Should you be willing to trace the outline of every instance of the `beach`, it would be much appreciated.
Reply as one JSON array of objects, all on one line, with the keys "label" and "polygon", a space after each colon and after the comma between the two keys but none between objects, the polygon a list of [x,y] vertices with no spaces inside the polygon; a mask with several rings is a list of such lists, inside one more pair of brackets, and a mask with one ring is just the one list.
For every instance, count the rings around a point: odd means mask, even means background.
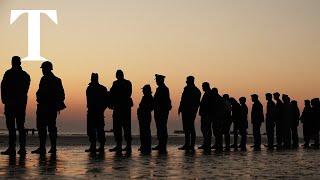
[{"label": "beach", "polygon": [[[183,137],[179,136],[170,136],[169,141],[168,150],[166,154],[154,151],[150,154],[142,154],[138,151],[139,145],[139,139],[135,135],[133,139],[133,150],[131,154],[124,153],[120,154],[112,153],[106,150],[114,145],[112,136],[107,136],[107,144],[105,154],[90,154],[83,152],[88,146],[88,138],[83,135],[60,135],[58,139],[58,152],[56,156],[52,156],[49,154],[42,156],[29,153],[37,147],[38,143],[37,136],[28,135],[28,153],[25,157],[15,156],[17,157],[0,156],[0,178],[35,179],[87,179],[91,178],[106,179],[125,179],[130,178],[134,179],[147,178],[163,179],[167,178],[186,179],[195,179],[199,178],[218,179],[224,178],[231,179],[275,179],[279,178],[294,179],[320,179],[319,162],[320,150],[299,148],[292,150],[267,150],[263,147],[261,151],[254,151],[250,148],[246,151],[214,152],[208,153],[198,150],[194,153],[180,151],[177,149],[183,142]],[[5,135],[0,135],[1,146],[0,151],[5,150],[7,138]],[[198,138],[197,145],[201,144],[201,138]]]}]

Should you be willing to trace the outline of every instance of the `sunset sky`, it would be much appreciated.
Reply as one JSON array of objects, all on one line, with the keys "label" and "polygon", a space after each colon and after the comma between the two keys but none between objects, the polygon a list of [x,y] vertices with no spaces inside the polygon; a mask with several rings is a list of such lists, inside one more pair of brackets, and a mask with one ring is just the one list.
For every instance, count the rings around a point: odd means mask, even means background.
[{"label": "sunset sky", "polygon": [[[256,93],[260,95],[261,102],[265,103],[264,96],[265,92],[278,92],[289,94],[291,98],[297,100],[302,110],[303,100],[320,96],[319,70],[320,66],[320,0],[299,0],[180,0],[19,0],[0,0],[0,78],[11,65],[11,56],[16,55],[27,57],[27,15],[21,16],[14,24],[10,26],[10,10],[39,9],[58,10],[58,26],[45,15],[41,16],[41,55],[53,62],[55,74],[61,78],[65,88],[67,109],[58,117],[58,127],[61,132],[86,132],[86,110],[85,91],[90,80],[90,73],[97,72],[100,76],[100,82],[109,89],[115,79],[116,69],[123,69],[126,78],[133,83],[133,97],[135,105],[132,111],[132,124],[134,133],[138,133],[138,123],[136,117],[136,109],[142,96],[141,89],[145,84],[150,84],[155,93],[156,85],[153,74],[158,73],[167,76],[166,83],[170,90],[173,105],[168,126],[171,133],[176,129],[182,129],[181,120],[177,113],[177,108],[187,75],[195,76],[196,85],[201,88],[201,82],[208,81],[212,87],[217,87],[222,95],[227,93],[236,98],[247,96],[249,109],[251,108],[250,95]],[[22,67],[32,76],[28,102],[26,127],[31,128],[35,127],[36,93],[41,75],[40,62],[23,62]],[[106,110],[106,129],[112,128],[111,110]],[[0,130],[5,128],[4,118],[0,116]],[[0,113],[3,114],[3,105],[0,104]],[[199,131],[199,120],[196,127]]]}]

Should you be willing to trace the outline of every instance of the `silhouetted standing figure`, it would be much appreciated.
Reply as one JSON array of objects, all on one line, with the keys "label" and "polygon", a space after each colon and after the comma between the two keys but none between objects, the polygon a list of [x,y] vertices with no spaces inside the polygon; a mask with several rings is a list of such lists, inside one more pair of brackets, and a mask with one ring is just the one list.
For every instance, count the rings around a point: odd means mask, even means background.
[{"label": "silhouetted standing figure", "polygon": [[17,128],[19,132],[19,137],[20,149],[17,154],[23,155],[26,154],[26,134],[24,125],[25,123],[26,107],[27,103],[28,93],[30,82],[30,76],[26,72],[22,70],[20,57],[14,56],[12,59],[12,68],[6,71],[4,75],[3,79],[1,83],[1,96],[2,102],[5,106],[4,107],[4,113],[6,118],[6,122],[7,128],[9,132],[9,148],[5,151],[0,153],[7,155],[16,155],[16,143],[15,145],[16,139],[16,125],[17,123]]},{"label": "silhouetted standing figure", "polygon": [[212,119],[211,121],[212,115],[212,92],[210,86],[211,85],[207,82],[205,82],[202,84],[202,88],[204,92],[204,94],[202,97],[200,104],[199,114],[201,117],[201,131],[203,135],[203,142],[202,146],[198,147],[198,149],[203,149],[206,151],[210,151],[211,149],[211,140],[212,134],[211,127]]},{"label": "silhouetted standing figure", "polygon": [[224,94],[223,97],[224,105],[223,114],[222,131],[222,135],[224,135],[225,145],[225,150],[227,150],[227,152],[230,148],[230,130],[232,123],[232,115],[231,117],[232,109],[231,104],[229,99],[229,95],[228,94]]},{"label": "silhouetted standing figure", "polygon": [[221,129],[223,122],[224,105],[224,101],[222,97],[220,96],[217,88],[212,88],[212,94],[213,98],[212,103],[212,133],[215,137],[215,144],[210,148],[213,149],[217,149],[215,150],[220,151],[223,149],[222,142],[222,135],[221,133],[222,129]]},{"label": "silhouetted standing figure", "polygon": [[266,129],[268,141],[267,147],[269,148],[267,149],[273,149],[274,145],[274,137],[275,119],[275,104],[272,99],[272,94],[270,93],[266,93],[267,106],[266,119]]},{"label": "silhouetted standing figure", "polygon": [[261,148],[261,135],[260,131],[261,125],[264,121],[264,118],[263,107],[261,103],[258,98],[258,95],[254,94],[252,96],[251,94],[252,102],[253,102],[251,114],[251,119],[253,127],[252,126],[253,130],[254,144],[253,146],[255,150],[260,150]]},{"label": "silhouetted standing figure", "polygon": [[283,118],[283,103],[280,98],[280,94],[277,92],[273,94],[273,96],[276,102],[275,110],[275,114],[276,130],[277,148],[281,148],[283,144],[284,138],[283,125],[284,127]]},{"label": "silhouetted standing figure", "polygon": [[37,96],[37,126],[40,142],[40,147],[36,150],[32,151],[32,153],[41,154],[45,154],[46,152],[47,128],[48,127],[50,141],[51,143],[51,148],[49,152],[55,154],[56,152],[57,129],[56,124],[57,112],[66,108],[65,103],[64,105],[65,95],[62,83],[60,78],[56,77],[52,72],[53,68],[52,63],[48,61],[44,61],[41,66],[43,75],[40,81],[39,88],[36,94]]},{"label": "silhouetted standing figure", "polygon": [[[106,109],[108,104],[108,98],[107,100],[108,93],[107,88],[99,83],[99,78],[97,73],[92,73],[91,77],[91,81],[88,86],[86,91],[87,103],[87,134],[89,138],[90,144],[91,144],[89,149],[85,150],[86,152],[90,152],[94,153],[97,151],[103,153],[104,153],[104,147],[106,139],[104,129],[105,125],[104,118],[104,112]],[[96,145],[97,139],[100,144],[100,148],[96,149]]]},{"label": "silhouetted standing figure", "polygon": [[312,131],[312,137],[314,140],[314,146],[315,148],[319,148],[319,138],[320,122],[320,103],[319,98],[315,98],[311,100],[312,110],[312,128],[313,126],[311,133]]},{"label": "silhouetted standing figure", "polygon": [[139,105],[137,112],[139,123],[140,133],[140,137],[141,145],[139,150],[142,152],[151,152],[151,131],[150,126],[152,117],[153,105],[153,101],[152,91],[150,85],[148,84],[143,87],[143,94],[144,94]]},{"label": "silhouetted standing figure", "polygon": [[241,137],[241,142],[239,146],[243,151],[246,150],[247,136],[248,120],[248,108],[246,104],[246,98],[244,97],[240,97],[239,99],[241,110],[241,120],[239,130]]},{"label": "silhouetted standing figure", "polygon": [[239,148],[238,147],[238,131],[240,132],[242,130],[241,125],[242,121],[241,123],[242,118],[241,111],[241,107],[239,103],[233,98],[230,98],[230,102],[232,106],[232,121],[234,125],[233,126],[234,139],[234,143],[231,147],[235,149]]},{"label": "silhouetted standing figure", "polygon": [[165,78],[165,76],[157,74],[155,76],[158,87],[157,88],[154,97],[154,116],[156,124],[157,131],[158,145],[155,147],[151,149],[155,150],[166,151],[167,142],[168,138],[167,124],[169,113],[172,108],[169,89],[168,88],[165,84],[164,82]]},{"label": "silhouetted standing figure", "polygon": [[303,124],[303,130],[304,142],[305,142],[303,146],[307,148],[309,147],[309,144],[312,137],[312,110],[310,102],[310,100],[305,100],[305,106],[301,116],[300,119]]},{"label": "silhouetted standing figure", "polygon": [[293,120],[293,110],[289,96],[285,94],[282,95],[283,105],[283,133],[284,137],[283,146],[286,150],[287,149],[291,148],[291,128]]},{"label": "silhouetted standing figure", "polygon": [[292,111],[293,115],[291,116],[293,116],[291,126],[291,130],[292,144],[292,148],[298,148],[299,146],[299,145],[298,128],[300,115],[300,111],[298,107],[297,101],[293,100],[292,102],[291,100],[292,107]]},{"label": "silhouetted standing figure", "polygon": [[188,76],[186,81],[187,85],[184,89],[182,95],[178,112],[182,114],[182,118],[183,128],[185,135],[185,144],[181,147],[178,149],[183,150],[189,150],[193,151],[194,149],[196,135],[195,126],[195,120],[198,110],[200,103],[201,93],[199,89],[195,86],[194,81],[194,77],[192,76]]},{"label": "silhouetted standing figure", "polygon": [[[131,97],[132,93],[132,85],[130,81],[124,78],[124,74],[122,70],[117,70],[116,75],[117,80],[113,82],[113,84],[110,90],[111,104],[111,109],[113,109],[113,129],[115,140],[117,144],[114,148],[109,150],[109,151],[114,152],[119,152],[124,151],[131,152],[131,143],[132,139],[131,128],[131,107],[133,107],[133,102]],[[127,144],[127,145],[123,150],[122,147],[122,130],[123,128],[125,140]]]}]

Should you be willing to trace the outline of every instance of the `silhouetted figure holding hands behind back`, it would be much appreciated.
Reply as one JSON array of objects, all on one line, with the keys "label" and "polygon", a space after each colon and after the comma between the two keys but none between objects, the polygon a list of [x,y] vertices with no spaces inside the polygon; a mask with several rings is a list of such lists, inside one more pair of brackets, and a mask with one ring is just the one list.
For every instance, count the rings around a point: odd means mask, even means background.
[{"label": "silhouetted figure holding hands behind back", "polygon": [[292,148],[298,148],[299,146],[299,145],[298,128],[300,115],[300,111],[298,107],[297,101],[293,100],[292,102],[291,100],[292,107],[293,119],[292,117],[291,130],[292,144]]},{"label": "silhouetted figure holding hands behind back", "polygon": [[62,83],[60,78],[56,77],[52,72],[53,68],[52,63],[48,61],[44,61],[41,66],[43,75],[40,81],[39,88],[36,94],[37,96],[37,126],[40,142],[40,147],[36,150],[32,151],[32,153],[41,154],[45,154],[46,152],[47,128],[48,127],[50,141],[51,143],[51,148],[49,152],[55,154],[56,152],[57,129],[56,124],[57,112],[62,110],[66,108],[64,103],[65,95]]},{"label": "silhouetted figure holding hands behind back", "polygon": [[6,155],[16,155],[15,143],[16,139],[16,127],[15,123],[17,123],[17,128],[19,132],[20,149],[17,154],[23,155],[26,154],[26,134],[24,124],[25,124],[25,120],[27,101],[27,96],[29,88],[30,82],[30,76],[26,72],[22,70],[20,57],[14,56],[12,59],[12,68],[6,71],[6,72],[1,83],[1,96],[2,102],[5,106],[4,107],[5,111],[4,112],[6,119],[6,123],[9,133],[9,148],[5,151],[0,153]]},{"label": "silhouetted figure holding hands behind back", "polygon": [[139,150],[144,153],[148,153],[151,152],[151,131],[150,126],[152,117],[153,105],[154,102],[150,85],[148,84],[143,87],[143,94],[144,94],[139,105],[139,108],[137,109],[138,121],[139,119],[140,137],[141,145]]},{"label": "silhouetted figure holding hands behind back", "polygon": [[187,85],[184,89],[182,95],[178,112],[178,114],[182,113],[182,118],[183,128],[185,135],[185,144],[181,147],[178,149],[183,150],[189,150],[194,151],[195,139],[196,138],[195,125],[194,126],[196,116],[197,114],[200,103],[201,93],[199,89],[195,86],[194,81],[194,77],[192,76],[188,76],[186,81]]},{"label": "silhouetted figure holding hands behind back", "polygon": [[[92,73],[91,77],[91,81],[86,91],[87,105],[87,134],[89,138],[90,144],[91,144],[89,149],[88,149],[84,151],[94,153],[98,150],[98,152],[104,153],[104,147],[106,139],[104,129],[105,124],[104,119],[104,112],[107,107],[108,103],[108,93],[107,88],[99,83],[99,78],[97,73]],[[100,145],[99,149],[97,149],[96,148],[96,144],[97,138]]]},{"label": "silhouetted figure holding hands behind back", "polygon": [[308,149],[310,141],[312,137],[312,110],[310,102],[310,100],[305,100],[305,106],[301,116],[300,119],[303,124],[303,130],[304,142],[305,142],[303,146]]},{"label": "silhouetted figure holding hands behind back", "polygon": [[[130,152],[132,151],[131,146],[132,137],[131,130],[131,107],[133,107],[133,102],[131,97],[132,93],[132,85],[130,81],[125,79],[124,75],[122,70],[117,70],[116,75],[117,80],[113,82],[113,84],[110,90],[111,102],[111,109],[113,109],[113,129],[115,140],[117,144],[115,148],[109,150],[109,151],[114,152],[118,152],[125,151]],[[123,150],[122,148],[122,127],[124,131],[125,142],[126,140],[127,145]]]},{"label": "silhouetted figure holding hands behind back", "polygon": [[167,124],[169,112],[172,108],[169,89],[168,88],[165,84],[164,82],[165,76],[157,74],[155,75],[156,79],[156,82],[158,86],[155,93],[154,98],[154,116],[156,124],[157,132],[157,136],[159,143],[156,147],[152,148],[153,150],[166,151],[167,141],[168,139]]},{"label": "silhouetted figure holding hands behind back", "polygon": [[258,98],[258,96],[257,94],[253,94],[252,96],[251,94],[252,102],[253,102],[251,114],[251,119],[253,127],[252,127],[253,129],[254,145],[253,144],[254,150],[260,150],[261,148],[261,135],[260,131],[261,125],[264,121],[263,107]]},{"label": "silhouetted figure holding hands behind back", "polygon": [[211,146],[212,130],[211,131],[212,115],[213,111],[212,110],[212,105],[213,95],[212,91],[208,82],[204,82],[202,85],[202,88],[204,92],[204,94],[202,97],[200,104],[199,114],[201,117],[201,131],[203,135],[203,142],[202,146],[198,147],[198,149],[202,149],[205,151],[209,151],[211,150]]},{"label": "silhouetted figure holding hands behind back", "polygon": [[268,93],[264,96],[266,96],[267,104],[266,121],[266,129],[268,141],[268,146],[267,144],[268,149],[273,149],[274,145],[274,136],[275,118],[275,104],[272,99],[272,94],[270,93]]}]

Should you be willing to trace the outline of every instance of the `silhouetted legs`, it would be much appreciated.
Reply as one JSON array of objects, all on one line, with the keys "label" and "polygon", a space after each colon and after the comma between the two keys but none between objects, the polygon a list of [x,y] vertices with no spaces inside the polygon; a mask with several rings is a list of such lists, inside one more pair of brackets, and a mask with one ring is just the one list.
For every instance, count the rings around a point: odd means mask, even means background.
[{"label": "silhouetted legs", "polygon": [[222,135],[224,135],[225,144],[225,148],[226,150],[230,149],[230,129],[232,124],[231,120],[228,120],[223,123],[222,131]]},{"label": "silhouetted legs", "polygon": [[90,148],[85,152],[95,152],[96,150],[96,140],[97,142],[97,139],[100,144],[99,152],[104,152],[104,148],[105,142],[106,141],[104,129],[105,125],[104,120],[104,116],[103,112],[97,113],[99,112],[88,112],[87,117],[87,134],[89,138],[89,142],[91,143]]},{"label": "silhouetted legs", "polygon": [[246,148],[247,134],[247,133],[246,129],[242,129],[240,128],[239,132],[241,136],[241,140],[240,145],[239,147],[243,150],[247,149]]},{"label": "silhouetted legs", "polygon": [[200,149],[204,149],[207,150],[211,149],[211,141],[212,135],[211,126],[211,122],[212,122],[210,117],[202,116],[201,119],[201,129],[203,136],[203,144],[200,148]]},{"label": "silhouetted legs", "polygon": [[254,123],[252,124],[253,126],[253,130],[254,144],[254,148],[259,149],[260,149],[261,143],[261,132],[260,134],[261,123]]},{"label": "silhouetted legs", "polygon": [[155,121],[156,123],[157,133],[157,137],[159,142],[157,147],[153,149],[158,150],[166,150],[167,142],[168,139],[167,124],[168,119],[169,111],[155,111],[154,114]]},{"label": "silhouetted legs", "polygon": [[292,145],[294,148],[300,147],[299,146],[299,141],[298,134],[298,130],[296,125],[292,125],[291,128]]},{"label": "silhouetted legs", "polygon": [[151,129],[150,131],[151,115],[150,117],[141,119],[139,119],[140,137],[141,145],[140,150],[143,152],[150,152],[151,150]]},{"label": "silhouetted legs", "polygon": [[116,143],[118,148],[121,148],[122,144],[122,127],[124,131],[125,142],[126,141],[127,142],[127,146],[125,149],[131,150],[131,142],[132,138],[131,131],[131,109],[129,106],[128,108],[114,109],[113,114],[113,130]]},{"label": "silhouetted legs", "polygon": [[185,137],[185,143],[184,145],[187,149],[190,148],[194,149],[196,135],[194,122],[195,120],[196,114],[190,113],[182,113],[183,131],[184,129]]},{"label": "silhouetted legs", "polygon": [[290,126],[286,125],[288,126],[284,126],[284,134],[283,143],[283,147],[287,149],[291,148],[291,131]]},{"label": "silhouetted legs", "polygon": [[274,128],[275,126],[273,121],[269,119],[267,119],[266,122],[266,129],[268,141],[268,147],[271,148],[273,147],[274,143]]},{"label": "silhouetted legs", "polygon": [[309,145],[312,135],[311,131],[312,131],[311,125],[309,123],[305,122],[303,124],[303,134],[305,143],[304,145],[305,147],[309,147]]},{"label": "silhouetted legs", "polygon": [[279,122],[281,120],[277,120],[276,125],[276,134],[277,144],[278,148],[281,148],[283,144],[283,135],[284,137],[283,133],[284,135],[283,131],[282,124],[283,123]]}]

